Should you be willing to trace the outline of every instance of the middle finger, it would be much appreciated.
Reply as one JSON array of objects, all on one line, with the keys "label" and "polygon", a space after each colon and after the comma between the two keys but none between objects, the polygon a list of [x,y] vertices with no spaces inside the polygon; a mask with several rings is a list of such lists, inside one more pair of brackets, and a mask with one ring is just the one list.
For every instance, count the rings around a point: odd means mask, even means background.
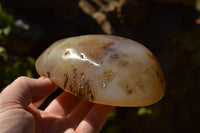
[{"label": "middle finger", "polygon": [[81,101],[81,99],[79,97],[75,96],[74,95],[64,91],[63,93],[51,102],[45,110],[46,111],[50,113],[55,113],[53,114],[58,115],[64,117],[70,113]]}]

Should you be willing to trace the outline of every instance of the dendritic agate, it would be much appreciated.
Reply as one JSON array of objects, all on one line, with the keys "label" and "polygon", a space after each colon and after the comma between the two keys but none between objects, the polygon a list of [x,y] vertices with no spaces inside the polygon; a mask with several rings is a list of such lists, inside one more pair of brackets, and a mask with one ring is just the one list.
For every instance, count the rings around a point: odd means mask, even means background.
[{"label": "dendritic agate", "polygon": [[57,41],[53,44],[37,59],[36,64],[37,72],[41,75],[49,78],[59,87],[82,98],[90,101],[96,103],[115,106],[143,106],[155,103],[161,99],[165,92],[165,83],[163,74],[157,61],[153,54],[146,48],[142,45],[132,40],[116,36],[102,35],[86,35],[84,36],[73,37]]}]

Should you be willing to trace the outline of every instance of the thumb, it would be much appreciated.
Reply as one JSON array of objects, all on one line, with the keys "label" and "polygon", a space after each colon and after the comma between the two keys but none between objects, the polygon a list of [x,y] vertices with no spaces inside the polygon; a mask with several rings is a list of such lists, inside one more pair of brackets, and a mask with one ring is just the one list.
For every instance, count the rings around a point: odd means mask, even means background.
[{"label": "thumb", "polygon": [[18,104],[22,106],[24,108],[28,106],[31,102],[34,103],[39,101],[50,95],[56,87],[49,79],[45,78],[34,79],[26,77],[19,77],[12,83],[4,89],[0,95],[0,102],[8,103],[13,104]]}]

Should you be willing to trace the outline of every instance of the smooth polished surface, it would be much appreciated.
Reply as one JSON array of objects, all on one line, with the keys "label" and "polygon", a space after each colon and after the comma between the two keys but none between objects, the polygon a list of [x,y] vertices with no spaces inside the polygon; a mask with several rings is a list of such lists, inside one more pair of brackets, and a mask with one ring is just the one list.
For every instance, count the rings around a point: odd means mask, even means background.
[{"label": "smooth polished surface", "polygon": [[116,36],[100,35],[86,35],[84,36],[73,37],[57,41],[48,48],[36,61],[36,68],[39,74],[49,78],[58,86],[69,92],[95,103],[117,106],[143,106],[152,104],[160,100],[163,96],[165,92],[165,80],[159,64],[154,56],[149,50],[139,43],[132,40]]}]

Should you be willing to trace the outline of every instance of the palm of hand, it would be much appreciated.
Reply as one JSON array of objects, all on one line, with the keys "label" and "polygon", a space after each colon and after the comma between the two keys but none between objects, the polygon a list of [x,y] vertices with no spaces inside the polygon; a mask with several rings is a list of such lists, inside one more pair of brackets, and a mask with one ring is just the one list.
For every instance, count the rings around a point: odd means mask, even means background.
[{"label": "palm of hand", "polygon": [[[106,106],[95,104],[85,101],[81,101],[81,99],[66,92],[64,92],[50,103],[50,105],[44,110],[40,110],[37,108],[44,100],[55,88],[51,82],[47,79],[31,79],[22,77],[18,79],[12,84],[5,89],[0,96],[0,131],[2,128],[5,132],[16,133],[46,133],[81,132],[86,132],[88,133],[97,132],[101,129],[109,114],[113,109],[113,107]],[[14,92],[14,88],[17,92]]]}]

